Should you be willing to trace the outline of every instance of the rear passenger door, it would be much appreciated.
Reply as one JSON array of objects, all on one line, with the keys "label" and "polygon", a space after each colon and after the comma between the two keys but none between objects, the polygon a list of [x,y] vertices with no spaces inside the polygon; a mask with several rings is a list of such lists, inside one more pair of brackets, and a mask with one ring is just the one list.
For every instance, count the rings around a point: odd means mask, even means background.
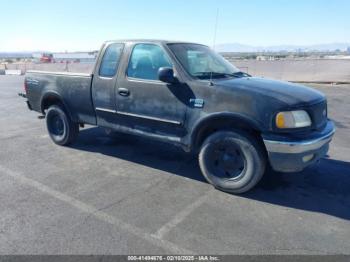
[{"label": "rear passenger door", "polygon": [[108,126],[115,121],[115,88],[117,76],[117,73],[123,50],[125,44],[119,43],[110,43],[105,46],[102,50],[102,52],[96,64],[101,66],[95,69],[92,86],[92,95],[93,103],[95,108],[97,119],[97,124],[103,126]]},{"label": "rear passenger door", "polygon": [[117,80],[116,97],[116,109],[117,113],[124,124],[137,129],[141,129],[148,132],[171,134],[180,136],[183,130],[183,123],[185,116],[186,108],[184,104],[179,102],[173,92],[177,88],[182,88],[176,84],[168,84],[158,80],[158,71],[160,67],[173,67],[173,63],[162,46],[152,43],[139,43],[130,47],[130,56],[119,76]]}]

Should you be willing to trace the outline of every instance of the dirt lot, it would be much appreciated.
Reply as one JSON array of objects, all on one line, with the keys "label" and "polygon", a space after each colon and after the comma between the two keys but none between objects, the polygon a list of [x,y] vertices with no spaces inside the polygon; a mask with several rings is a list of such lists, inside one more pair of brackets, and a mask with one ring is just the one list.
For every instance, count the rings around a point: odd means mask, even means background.
[{"label": "dirt lot", "polygon": [[60,147],[53,144],[47,134],[44,121],[37,118],[37,113],[28,111],[23,99],[16,95],[22,90],[23,77],[9,76],[0,76],[0,254],[151,254],[168,253],[187,254],[194,253],[217,254],[350,254],[350,98],[350,86],[314,86],[328,95],[330,117],[334,119],[338,129],[329,154],[321,163],[298,174],[268,173],[255,190],[240,196],[231,195],[217,191],[204,181],[195,160],[178,149],[132,137],[108,138],[99,127],[82,129],[77,143],[70,147]]}]

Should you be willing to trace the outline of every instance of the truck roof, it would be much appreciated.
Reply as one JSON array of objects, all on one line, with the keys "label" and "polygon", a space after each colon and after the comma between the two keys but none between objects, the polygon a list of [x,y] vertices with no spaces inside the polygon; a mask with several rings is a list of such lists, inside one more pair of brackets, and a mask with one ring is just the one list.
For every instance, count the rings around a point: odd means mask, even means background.
[{"label": "truck roof", "polygon": [[177,41],[158,39],[116,39],[118,40],[113,40],[105,41],[105,43],[112,43],[110,42],[117,43],[152,43],[161,44],[178,43],[197,44],[200,44],[198,43],[182,41]]}]

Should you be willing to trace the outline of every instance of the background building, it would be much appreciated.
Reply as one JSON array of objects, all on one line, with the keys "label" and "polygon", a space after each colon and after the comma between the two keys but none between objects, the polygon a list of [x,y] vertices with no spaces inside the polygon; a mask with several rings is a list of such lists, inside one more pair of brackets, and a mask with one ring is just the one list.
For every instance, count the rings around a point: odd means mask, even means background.
[{"label": "background building", "polygon": [[[98,51],[93,51],[91,52],[69,52],[55,53],[51,53],[52,57],[52,60],[48,62],[57,63],[93,63],[95,60],[97,56]],[[43,57],[47,57],[49,55],[46,53],[33,53],[32,56],[34,60],[34,62],[41,62],[43,61]]]}]

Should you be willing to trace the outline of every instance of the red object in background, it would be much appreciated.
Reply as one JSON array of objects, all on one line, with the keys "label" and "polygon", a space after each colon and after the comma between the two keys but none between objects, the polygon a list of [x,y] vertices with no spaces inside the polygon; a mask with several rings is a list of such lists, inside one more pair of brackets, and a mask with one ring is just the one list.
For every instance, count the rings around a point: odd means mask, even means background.
[{"label": "red object in background", "polygon": [[44,53],[40,59],[40,62],[45,63],[52,63],[53,61],[53,54]]}]

